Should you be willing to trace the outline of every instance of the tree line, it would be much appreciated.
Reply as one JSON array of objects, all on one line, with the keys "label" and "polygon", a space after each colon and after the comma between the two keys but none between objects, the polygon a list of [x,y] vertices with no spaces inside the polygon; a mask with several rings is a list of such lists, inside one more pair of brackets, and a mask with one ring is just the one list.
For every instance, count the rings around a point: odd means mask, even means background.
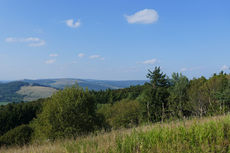
[{"label": "tree line", "polygon": [[185,76],[179,73],[174,73],[169,77],[161,71],[160,67],[156,67],[152,70],[149,70],[146,77],[150,80],[143,85],[132,86],[128,88],[113,90],[109,89],[102,91],[91,91],[85,90],[77,86],[66,88],[55,93],[51,98],[43,99],[33,102],[14,104],[10,104],[0,107],[0,145],[23,144],[36,141],[45,140],[52,140],[69,137],[75,138],[79,136],[103,130],[110,131],[111,129],[126,128],[148,123],[161,122],[192,117],[200,117],[224,114],[230,112],[230,75],[223,72],[214,75],[208,79],[204,77],[196,78],[190,80]]}]

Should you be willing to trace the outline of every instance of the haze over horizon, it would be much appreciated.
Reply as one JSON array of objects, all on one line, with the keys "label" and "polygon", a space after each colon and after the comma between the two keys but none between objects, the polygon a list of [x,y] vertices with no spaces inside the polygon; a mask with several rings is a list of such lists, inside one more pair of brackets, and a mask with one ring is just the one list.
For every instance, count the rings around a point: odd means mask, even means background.
[{"label": "haze over horizon", "polygon": [[103,0],[93,1],[82,0],[52,1],[38,0],[40,1],[22,0],[18,1],[14,0],[2,0],[0,3],[0,69],[1,71],[0,80],[42,79],[51,78],[73,78],[88,79],[111,80],[146,80],[146,74],[148,69],[152,69],[156,66],[160,66],[163,72],[170,76],[172,72],[181,72],[189,78],[203,76],[208,77],[223,70],[229,74],[230,41],[230,1],[226,0],[219,1],[213,0],[201,0],[187,1],[179,0],[169,1],[153,0],[133,1],[131,2],[126,0],[108,1]]}]

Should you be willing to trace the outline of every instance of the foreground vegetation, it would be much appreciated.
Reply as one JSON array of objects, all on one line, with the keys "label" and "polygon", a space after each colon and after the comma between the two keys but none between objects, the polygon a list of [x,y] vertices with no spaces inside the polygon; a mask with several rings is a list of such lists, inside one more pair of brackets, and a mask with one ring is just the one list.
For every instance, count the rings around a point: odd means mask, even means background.
[{"label": "foreground vegetation", "polygon": [[201,152],[208,150],[211,152],[224,152],[228,151],[229,138],[228,134],[230,125],[228,117],[220,121],[210,121],[206,124],[185,125],[175,126],[156,126],[148,131],[132,131],[131,134],[123,136],[117,133],[114,137],[114,146],[108,147],[100,148],[98,142],[102,140],[86,141],[83,137],[93,136],[96,139],[95,135],[103,131],[108,132],[121,129],[137,127],[141,125],[147,125],[161,122],[181,120],[197,117],[199,118],[223,115],[230,112],[230,75],[221,72],[208,79],[204,77],[196,78],[190,80],[185,76],[174,72],[170,78],[160,71],[160,67],[155,67],[154,71],[149,70],[147,77],[151,81],[143,85],[134,86],[123,89],[100,91],[91,91],[75,86],[63,89],[55,93],[52,97],[28,103],[17,103],[0,106],[0,147],[21,146],[28,144],[39,144],[47,141],[51,144],[56,142],[72,138],[78,142],[68,148],[68,144],[64,146],[68,151],[86,149],[93,147],[93,151],[104,152],[178,152],[188,149],[191,152]]},{"label": "foreground vegetation", "polygon": [[202,152],[229,152],[230,150],[229,146],[230,140],[230,115],[224,116],[208,117],[200,119],[196,118],[189,120],[177,121],[166,123],[158,123],[149,125],[141,126],[135,128],[129,129],[122,129],[113,131],[106,133],[97,133],[86,136],[79,137],[75,139],[59,139],[53,142],[45,142],[35,143],[21,147],[17,146],[12,147],[8,148],[3,146],[0,150],[1,153],[11,153],[15,152],[20,153],[31,153],[29,152],[38,153],[42,152],[45,153],[71,153],[82,152],[89,153],[94,152],[107,153],[109,152],[114,153],[118,152],[125,153],[130,153],[139,152],[148,153],[152,152],[161,153],[170,152],[174,153],[181,152],[195,152],[193,153]]}]

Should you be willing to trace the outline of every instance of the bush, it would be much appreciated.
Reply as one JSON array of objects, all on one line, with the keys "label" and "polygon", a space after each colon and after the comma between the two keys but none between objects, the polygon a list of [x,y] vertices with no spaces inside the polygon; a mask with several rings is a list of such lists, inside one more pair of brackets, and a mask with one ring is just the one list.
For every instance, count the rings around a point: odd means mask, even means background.
[{"label": "bush", "polygon": [[59,91],[50,98],[44,104],[42,113],[34,121],[32,124],[35,130],[34,137],[36,140],[37,138],[44,139],[52,139],[67,137],[74,137],[91,132],[96,128],[97,124],[97,119],[95,111],[95,99],[91,96],[87,90],[85,92],[83,89],[76,87],[70,87],[72,88],[67,88],[61,91]]},{"label": "bush", "polygon": [[132,100],[123,100],[118,102],[117,101],[114,105],[108,104],[106,104],[99,109],[98,112],[99,113],[104,115],[106,121],[110,126],[110,127],[115,129],[123,127],[128,128],[134,125],[138,125],[140,122],[142,118],[142,111],[143,109],[138,101]]},{"label": "bush", "polygon": [[19,126],[9,131],[0,137],[0,143],[1,147],[3,145],[9,146],[7,145],[21,145],[28,144],[30,142],[31,138],[31,137],[33,130],[30,126],[26,125],[22,125],[20,126]]},{"label": "bush", "polygon": [[40,99],[38,100],[33,102],[21,103],[11,103],[7,105],[3,106],[0,107],[0,136],[4,135],[6,132],[20,125],[25,124],[29,124],[30,121],[37,116],[38,112],[40,112],[43,100],[44,99]]}]

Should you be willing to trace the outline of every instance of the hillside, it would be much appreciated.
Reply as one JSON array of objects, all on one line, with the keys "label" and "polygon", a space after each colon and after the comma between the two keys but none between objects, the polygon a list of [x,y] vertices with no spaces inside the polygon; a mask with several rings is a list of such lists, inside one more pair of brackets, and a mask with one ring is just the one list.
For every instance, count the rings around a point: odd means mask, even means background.
[{"label": "hillside", "polygon": [[104,90],[110,88],[110,89],[114,89],[125,88],[130,86],[141,85],[145,83],[147,81],[145,80],[132,80],[118,81],[102,80],[84,79],[78,79],[64,78],[62,79],[49,79],[31,80],[25,79],[24,82],[31,83],[36,83],[41,85],[53,87],[54,88],[63,89],[64,87],[71,86],[77,83],[80,87],[86,88],[86,87],[90,90]]},{"label": "hillside", "polygon": [[30,85],[29,84],[29,83],[19,81],[15,81],[15,82],[4,83],[0,83],[0,102],[19,102],[23,100],[23,96],[17,93],[21,88],[21,87],[26,86]]},{"label": "hillside", "polygon": [[[146,75],[151,81],[143,85],[132,86],[128,88],[113,90],[89,91],[78,87],[66,88],[55,93],[51,98],[43,99],[34,102],[9,104],[0,107],[0,133],[1,131],[0,142],[1,152],[89,152],[117,152],[126,153],[143,152],[145,153],[158,152],[162,153],[167,152],[230,152],[230,118],[229,114],[230,110],[230,96],[229,75],[222,72],[207,79],[203,77],[197,78],[190,80],[184,75],[177,73],[173,73],[171,79],[160,71],[160,67],[156,67]],[[28,94],[27,90],[32,90],[30,86],[34,86],[37,92],[38,83],[29,83],[29,85],[21,87],[20,90]],[[21,146],[27,144],[26,148]],[[16,145],[21,147],[13,147]]]},{"label": "hillside", "polygon": [[49,97],[56,91],[59,89],[63,89],[67,87],[71,86],[77,83],[80,87],[87,88],[90,90],[94,90],[99,91],[97,90],[116,89],[125,88],[130,86],[141,85],[145,83],[147,81],[141,80],[137,80],[117,81],[97,80],[93,80],[87,79],[89,80],[79,79],[66,79],[62,78],[64,79],[50,79],[30,80],[26,79],[21,81],[5,82],[0,82],[0,103],[7,102],[12,102],[31,101],[36,100],[40,98],[44,98]]},{"label": "hillside", "polygon": [[56,89],[49,87],[42,86],[37,84],[31,84],[27,82],[17,81],[13,81],[15,82],[4,83],[0,83],[0,104],[6,104],[9,102],[14,102],[29,101],[38,100],[36,99],[50,97],[56,90]]},{"label": "hillside", "polygon": [[177,121],[166,123],[159,123],[142,126],[130,129],[123,129],[114,131],[107,133],[94,134],[86,137],[79,137],[75,140],[71,139],[62,140],[58,140],[54,142],[46,142],[37,144],[35,143],[28,146],[20,147],[0,148],[0,152],[9,153],[41,152],[64,153],[69,153],[82,152],[89,153],[96,152],[105,153],[109,152],[114,153],[118,152],[123,153],[137,153],[139,152],[150,153],[154,152],[159,153],[166,153],[164,152],[176,153],[193,152],[191,153],[204,152],[229,152],[230,127],[230,123],[229,116],[218,116],[214,117],[210,117],[204,118],[199,119],[195,118],[191,120]]},{"label": "hillside", "polygon": [[23,101],[32,101],[36,100],[40,98],[44,98],[52,96],[53,93],[57,91],[56,89],[50,87],[36,86],[22,86],[24,87],[20,87],[22,88],[16,92],[18,94],[23,96]]}]

